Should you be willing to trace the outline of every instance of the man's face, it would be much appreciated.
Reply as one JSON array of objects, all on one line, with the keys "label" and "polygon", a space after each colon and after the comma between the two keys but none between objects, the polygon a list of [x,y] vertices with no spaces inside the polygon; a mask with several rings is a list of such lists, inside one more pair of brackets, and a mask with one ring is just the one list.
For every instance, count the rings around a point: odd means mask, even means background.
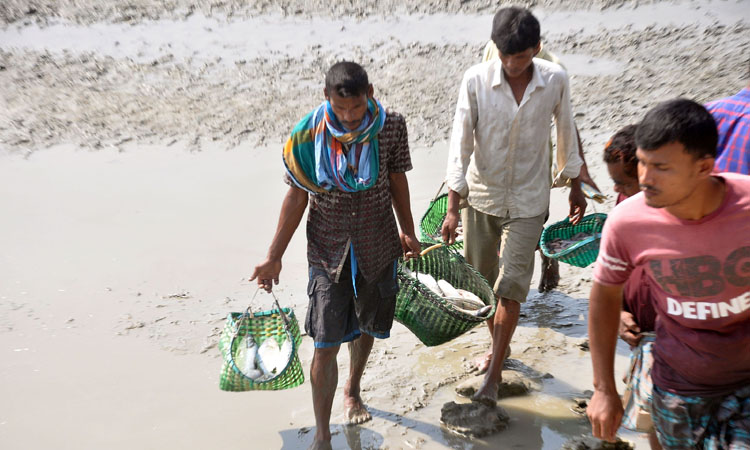
[{"label": "man's face", "polygon": [[627,197],[634,195],[640,191],[639,183],[637,177],[632,177],[625,173],[623,161],[619,161],[612,163],[607,163],[607,168],[610,176],[614,183],[614,188],[615,192],[625,195]]},{"label": "man's face", "polygon": [[507,79],[514,79],[524,75],[531,65],[534,57],[539,51],[539,47],[535,48],[529,48],[521,52],[513,54],[506,54],[500,53],[499,56]]},{"label": "man's face", "polygon": [[638,166],[638,177],[640,188],[644,193],[647,205],[652,207],[659,208],[674,206],[682,203],[687,200],[695,190],[702,178],[711,173],[708,165],[713,163],[711,158],[698,159],[685,151],[684,145],[678,142],[673,142],[651,151],[645,151],[640,148],[637,149],[636,155],[639,161]]},{"label": "man's face", "polygon": [[349,130],[354,130],[359,126],[364,118],[367,111],[368,101],[368,94],[352,97],[342,97],[334,93],[330,93],[326,92],[326,98],[330,103],[334,113],[342,125]]}]

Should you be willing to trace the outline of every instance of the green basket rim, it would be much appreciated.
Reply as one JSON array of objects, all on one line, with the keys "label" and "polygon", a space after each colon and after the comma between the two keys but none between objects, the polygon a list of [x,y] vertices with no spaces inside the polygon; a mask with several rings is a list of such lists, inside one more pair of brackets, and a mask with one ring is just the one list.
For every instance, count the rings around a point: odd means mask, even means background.
[{"label": "green basket rim", "polygon": [[[251,383],[260,385],[269,383],[274,381],[281,377],[294,363],[295,353],[297,345],[291,331],[285,328],[286,337],[291,340],[292,346],[291,356],[284,368],[275,376],[263,381],[257,381],[249,377],[240,370],[235,363],[233,351],[235,341],[238,336],[236,335],[230,340],[228,349],[229,355],[229,363],[234,371],[251,382]],[[279,315],[279,310],[277,309],[270,310],[253,313],[251,317],[272,317],[274,314]],[[291,308],[286,307],[281,309],[289,315],[290,319],[295,317],[294,312]],[[234,319],[236,317],[241,318],[247,314],[244,313],[232,313],[228,314]]]},{"label": "green basket rim", "polygon": [[463,240],[454,242],[454,243],[446,246],[442,239],[437,239],[425,231],[424,223],[428,216],[433,210],[441,199],[448,197],[448,193],[444,193],[437,196],[431,200],[426,210],[421,217],[419,221],[420,242],[424,243],[435,244],[440,243],[449,248],[458,250],[463,249]]},{"label": "green basket rim", "polygon": [[[550,258],[557,259],[564,257],[585,246],[602,238],[602,232],[596,232],[596,224],[602,226],[608,215],[604,213],[594,213],[584,217],[577,225],[572,225],[568,217],[549,226],[544,228],[540,238],[539,245],[544,255]],[[554,253],[549,252],[546,243],[546,239],[551,231],[566,226],[585,226],[593,223],[595,226],[593,235],[567,248],[560,252]],[[599,219],[604,219],[600,223]]]},{"label": "green basket rim", "polygon": [[421,241],[425,242],[436,243],[441,242],[434,238],[426,232],[423,225],[425,220],[432,211],[438,201],[445,197],[449,196],[446,192],[437,196],[429,202],[429,205],[426,210],[421,217],[419,223],[419,228],[421,236]]}]

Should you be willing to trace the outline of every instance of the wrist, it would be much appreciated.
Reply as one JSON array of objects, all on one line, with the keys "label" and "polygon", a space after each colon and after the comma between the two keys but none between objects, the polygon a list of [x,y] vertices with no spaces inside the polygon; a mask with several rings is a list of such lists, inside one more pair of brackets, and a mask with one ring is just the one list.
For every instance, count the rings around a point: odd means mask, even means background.
[{"label": "wrist", "polygon": [[281,262],[281,260],[283,253],[279,253],[278,251],[273,250],[269,250],[269,251],[267,255],[267,260],[270,262]]},{"label": "wrist", "polygon": [[605,382],[599,381],[594,380],[594,391],[597,392],[608,395],[617,395],[617,390],[615,384],[614,379]]}]

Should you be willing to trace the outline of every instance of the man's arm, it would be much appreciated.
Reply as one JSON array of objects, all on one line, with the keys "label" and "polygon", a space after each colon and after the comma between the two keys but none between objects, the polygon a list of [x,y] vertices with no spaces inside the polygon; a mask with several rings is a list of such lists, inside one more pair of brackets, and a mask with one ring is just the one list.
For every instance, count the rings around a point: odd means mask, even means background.
[{"label": "man's arm", "polygon": [[[599,190],[598,186],[595,184],[588,171],[581,140],[577,127],[574,123],[577,143],[579,150],[579,155],[583,163],[579,177],[580,181],[588,184],[598,190]],[[568,70],[559,58],[551,52],[544,46],[538,55],[536,57],[546,60],[559,65],[568,73]],[[491,41],[489,42],[485,48],[485,54],[487,56]],[[493,45],[496,53],[498,50]]]},{"label": "man's arm", "polygon": [[579,179],[581,183],[586,183],[594,188],[598,191],[600,190],[589,173],[587,163],[585,159],[584,152],[580,135],[576,125],[575,130],[576,134],[576,138],[579,150],[579,155],[583,163],[580,169]]},{"label": "man's arm", "polygon": [[410,198],[408,181],[405,173],[389,173],[390,191],[393,205],[400,227],[400,237],[403,250],[406,258],[414,258],[418,257],[421,250],[421,246],[415,234],[413,219],[410,206]]},{"label": "man's arm", "polygon": [[308,200],[308,193],[298,187],[290,187],[282,204],[278,225],[265,261],[256,266],[249,281],[257,280],[257,285],[270,293],[273,284],[279,284],[279,275],[282,267],[281,259],[304,214]]},{"label": "man's arm", "polygon": [[580,178],[581,177],[571,178],[571,184],[569,196],[569,206],[570,204],[569,216],[570,222],[575,225],[579,223],[584,216],[587,205],[585,197],[581,187]]},{"label": "man's arm", "polygon": [[460,199],[468,195],[468,186],[466,180],[466,174],[471,156],[474,151],[474,131],[478,117],[475,88],[469,77],[465,75],[460,88],[453,125],[448,158],[446,181],[448,189],[448,208],[441,232],[443,240],[447,245],[455,242],[458,219],[459,203]]},{"label": "man's arm", "polygon": [[620,318],[620,313],[622,302],[622,285],[616,286],[609,286],[594,282],[590,295],[589,304],[589,337],[594,379],[594,393],[587,409],[587,414],[590,420],[594,437],[614,442],[623,414],[623,406],[616,389],[614,374],[614,358]]},{"label": "man's arm", "polygon": [[578,134],[573,120],[569,86],[567,75],[564,75],[560,99],[553,113],[555,120],[557,132],[557,165],[562,168],[562,175],[571,179],[571,190],[569,196],[570,211],[569,216],[572,223],[577,224],[583,218],[586,207],[586,201],[580,185],[580,174],[583,160],[579,153]]},{"label": "man's arm", "polygon": [[441,232],[443,241],[449,245],[455,244],[456,234],[457,236],[456,230],[458,226],[459,214],[459,206],[461,198],[457,191],[449,190],[448,195],[448,203],[446,217],[444,220]]},{"label": "man's arm", "polygon": [[622,310],[620,314],[620,320],[619,337],[632,348],[638,345],[641,339],[642,339],[641,330],[635,319],[634,315],[628,311]]}]

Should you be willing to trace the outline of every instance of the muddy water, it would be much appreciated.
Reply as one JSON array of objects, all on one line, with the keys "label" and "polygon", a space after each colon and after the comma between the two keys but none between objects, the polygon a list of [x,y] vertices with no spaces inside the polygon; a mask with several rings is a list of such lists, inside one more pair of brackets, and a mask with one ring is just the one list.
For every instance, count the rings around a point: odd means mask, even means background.
[{"label": "muddy water", "polygon": [[[0,393],[6,406],[0,413],[0,440],[6,448],[98,448],[129,449],[134,447],[233,448],[306,448],[315,432],[308,380],[301,388],[282,392],[224,393],[217,389],[218,354],[214,344],[226,313],[244,308],[253,289],[242,279],[263,256],[274,227],[285,185],[281,182],[277,151],[266,148],[190,153],[182,148],[129,147],[126,151],[89,152],[60,147],[34,153],[27,160],[18,155],[0,154],[0,209],[5,213],[0,225],[0,269],[4,281],[0,286]],[[404,327],[395,325],[392,338],[377,345],[366,373],[364,396],[375,418],[364,427],[342,427],[343,409],[337,400],[333,412],[334,448],[509,448],[558,448],[560,443],[587,430],[585,421],[570,411],[571,400],[590,388],[588,354],[576,347],[585,333],[585,294],[556,294],[530,298],[514,341],[514,368],[532,376],[548,373],[541,390],[528,397],[502,400],[513,418],[508,429],[497,436],[474,441],[456,436],[439,426],[440,408],[446,401],[463,401],[454,394],[455,383],[466,378],[464,363],[485,350],[489,335],[481,327],[444,346],[426,349]],[[415,218],[422,212],[442,180],[445,146],[414,151],[415,170],[409,173]],[[280,299],[304,317],[306,268],[303,234],[300,229],[289,247],[278,292]],[[564,194],[556,191],[552,217],[564,214]],[[306,369],[313,350],[308,338],[299,352]],[[623,371],[627,349],[619,349],[618,373]],[[347,367],[347,357],[340,358],[341,374]],[[254,307],[268,308],[260,299]],[[46,433],[34,432],[42,423]]]},{"label": "muddy water", "polygon": [[[424,448],[441,448],[445,447],[469,449],[501,448],[558,449],[570,438],[588,434],[591,427],[586,419],[572,410],[572,399],[585,397],[592,384],[589,355],[577,346],[585,340],[586,331],[587,301],[557,292],[542,295],[532,292],[529,299],[522,309],[522,317],[512,343],[512,356],[505,369],[519,372],[534,381],[533,385],[539,389],[526,396],[501,399],[498,404],[507,410],[511,418],[508,428],[500,433],[481,439],[469,439],[455,435],[443,428],[435,428],[434,424],[413,420],[406,440],[413,443],[425,438]],[[439,389],[426,407],[417,413],[405,415],[409,419],[420,417],[440,417],[440,409],[444,403],[469,401],[455,394],[456,383],[449,383]],[[446,364],[445,353],[461,358],[461,346],[448,344],[433,359],[420,361],[423,367],[433,367],[437,370]],[[616,374],[623,374],[627,367],[629,351],[626,345],[619,344],[616,359]],[[634,443],[637,448],[649,448],[645,436],[622,429],[619,436]],[[482,328],[471,332],[479,340],[486,332]],[[620,393],[624,387],[619,384]]]}]

